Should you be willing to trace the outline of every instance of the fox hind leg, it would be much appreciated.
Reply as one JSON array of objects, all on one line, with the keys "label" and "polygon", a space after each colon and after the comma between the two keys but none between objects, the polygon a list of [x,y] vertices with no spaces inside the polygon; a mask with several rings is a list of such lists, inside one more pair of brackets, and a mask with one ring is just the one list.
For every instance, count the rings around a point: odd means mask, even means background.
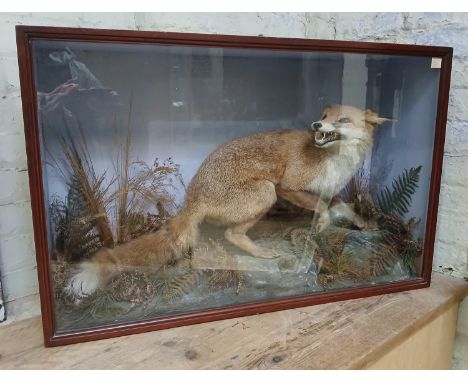
[{"label": "fox hind leg", "polygon": [[247,252],[255,257],[266,258],[274,258],[280,256],[271,250],[257,246],[246,234],[247,230],[253,226],[260,220],[261,216],[259,218],[248,221],[234,226],[229,228],[225,232],[225,238],[230,242],[243,250]]},{"label": "fox hind leg", "polygon": [[262,217],[273,205],[277,199],[274,183],[266,180],[260,180],[253,183],[248,187],[244,187],[242,191],[230,196],[230,208],[225,209],[224,212],[229,217],[230,221],[228,225],[229,227],[225,232],[225,238],[234,245],[255,257],[268,258],[274,258],[280,256],[272,250],[258,246],[246,235],[247,231],[257,223]]}]

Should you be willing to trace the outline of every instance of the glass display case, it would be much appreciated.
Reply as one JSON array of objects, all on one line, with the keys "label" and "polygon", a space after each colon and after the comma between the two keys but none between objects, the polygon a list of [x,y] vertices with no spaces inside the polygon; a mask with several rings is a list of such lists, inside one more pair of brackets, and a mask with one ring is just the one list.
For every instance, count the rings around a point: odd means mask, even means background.
[{"label": "glass display case", "polygon": [[39,27],[17,27],[18,49],[35,237],[46,345],[57,345],[365,296],[428,287],[430,280],[445,130],[452,48],[355,42]]}]

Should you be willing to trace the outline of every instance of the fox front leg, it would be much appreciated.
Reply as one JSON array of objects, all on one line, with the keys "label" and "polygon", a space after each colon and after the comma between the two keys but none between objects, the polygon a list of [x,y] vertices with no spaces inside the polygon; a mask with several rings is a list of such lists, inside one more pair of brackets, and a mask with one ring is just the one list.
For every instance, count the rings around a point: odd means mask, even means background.
[{"label": "fox front leg", "polygon": [[326,228],[330,223],[330,216],[328,210],[328,205],[325,201],[315,194],[309,192],[303,191],[294,191],[286,190],[280,187],[281,186],[276,186],[276,193],[284,199],[299,207],[307,209],[319,214],[320,216],[317,221],[316,225],[316,230],[319,232]]},{"label": "fox front leg", "polygon": [[337,198],[332,205],[329,210],[330,215],[334,216],[343,217],[351,222],[361,230],[375,230],[379,228],[375,223],[366,221],[353,210],[353,204],[343,202],[343,201]]},{"label": "fox front leg", "polygon": [[330,216],[330,214],[328,210],[324,210],[326,211],[321,212],[316,224],[315,223],[315,227],[317,232],[318,233],[322,231],[329,226],[331,221]]},{"label": "fox front leg", "polygon": [[313,211],[321,214],[328,210],[328,204],[325,202],[318,196],[309,192],[303,191],[294,191],[286,190],[280,187],[281,186],[276,186],[276,193],[284,199],[299,207]]}]

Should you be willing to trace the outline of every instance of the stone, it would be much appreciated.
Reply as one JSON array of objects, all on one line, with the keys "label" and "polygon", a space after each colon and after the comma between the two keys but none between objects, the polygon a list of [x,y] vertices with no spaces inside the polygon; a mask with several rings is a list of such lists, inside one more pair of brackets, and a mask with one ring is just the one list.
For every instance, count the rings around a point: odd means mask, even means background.
[{"label": "stone", "polygon": [[0,176],[2,180],[2,187],[0,187],[0,206],[3,205],[13,203],[28,201],[30,200],[29,186],[28,173],[26,170],[22,171],[4,171],[0,170]]},{"label": "stone", "polygon": [[24,133],[17,133],[15,134],[7,134],[3,135],[0,141],[0,169],[15,169],[18,171],[24,171],[27,167],[26,154]]},{"label": "stone", "polygon": [[450,119],[454,120],[463,121],[468,121],[468,89],[464,88],[454,88],[450,90],[449,103],[450,101],[448,115]]},{"label": "stone", "polygon": [[[3,240],[11,237],[17,235],[32,233],[33,232],[32,223],[32,215],[30,202],[25,202],[21,203],[19,202],[0,206],[0,239]],[[8,256],[7,254],[1,253],[1,257]]]},{"label": "stone", "polygon": [[468,56],[459,56],[456,50],[456,55],[453,59],[452,64],[451,87],[452,89],[459,88],[468,88]]},{"label": "stone", "polygon": [[36,264],[35,257],[35,247],[33,233],[28,233],[26,234],[13,235],[3,238],[0,242],[0,269],[2,269],[2,273],[5,275],[12,272],[17,272],[26,269],[34,268]]}]

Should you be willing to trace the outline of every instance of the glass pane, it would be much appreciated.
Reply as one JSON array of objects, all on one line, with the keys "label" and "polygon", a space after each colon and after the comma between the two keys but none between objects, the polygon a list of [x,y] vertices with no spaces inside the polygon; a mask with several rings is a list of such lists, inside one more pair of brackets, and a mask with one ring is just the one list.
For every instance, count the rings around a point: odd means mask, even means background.
[{"label": "glass pane", "polygon": [[55,297],[56,321],[59,332],[256,301],[411,279],[420,277],[434,139],[439,70],[431,68],[431,58],[314,52],[293,52],[139,44],[90,43],[35,40],[33,46],[49,241]]}]

